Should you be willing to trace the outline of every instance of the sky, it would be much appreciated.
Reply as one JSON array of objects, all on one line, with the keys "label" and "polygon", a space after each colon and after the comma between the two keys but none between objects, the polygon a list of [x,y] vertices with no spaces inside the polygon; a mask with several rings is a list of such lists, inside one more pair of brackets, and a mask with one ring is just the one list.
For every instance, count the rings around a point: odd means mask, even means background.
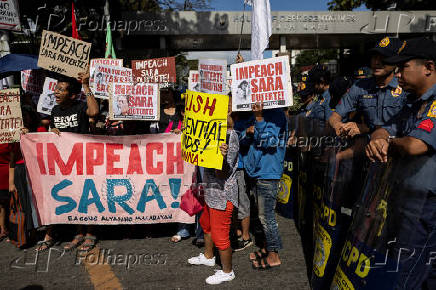
[{"label": "sky", "polygon": [[[270,0],[271,10],[274,11],[284,11],[288,10],[295,11],[327,11],[327,4],[330,0],[276,0]],[[211,0],[211,7],[218,11],[222,10],[227,11],[243,10],[243,0]],[[356,9],[356,11],[366,10],[366,6],[362,8]]]}]

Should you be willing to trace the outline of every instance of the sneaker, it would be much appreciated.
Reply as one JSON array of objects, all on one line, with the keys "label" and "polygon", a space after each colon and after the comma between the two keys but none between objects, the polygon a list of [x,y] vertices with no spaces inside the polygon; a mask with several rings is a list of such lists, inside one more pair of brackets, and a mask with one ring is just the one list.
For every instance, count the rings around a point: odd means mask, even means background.
[{"label": "sneaker", "polygon": [[203,253],[200,253],[199,256],[188,259],[188,263],[192,265],[202,265],[211,266],[215,266],[215,257],[208,259],[205,257]]},{"label": "sneaker", "polygon": [[241,238],[241,239],[238,240],[235,248],[234,249],[235,252],[244,250],[254,244],[253,243],[253,242],[251,238],[250,238],[247,240],[245,240]]},{"label": "sneaker", "polygon": [[230,281],[234,279],[235,277],[234,271],[233,270],[229,273],[225,273],[221,270],[216,270],[214,275],[210,276],[205,280],[207,284],[214,285],[221,284],[219,283]]}]

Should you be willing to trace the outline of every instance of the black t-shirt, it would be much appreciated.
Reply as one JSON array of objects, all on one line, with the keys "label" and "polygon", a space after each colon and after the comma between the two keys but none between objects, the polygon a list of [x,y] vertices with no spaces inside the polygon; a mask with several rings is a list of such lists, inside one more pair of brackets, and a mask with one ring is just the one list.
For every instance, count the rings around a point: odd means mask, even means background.
[{"label": "black t-shirt", "polygon": [[58,129],[62,132],[67,132],[83,134],[89,134],[89,118],[86,113],[87,107],[87,103],[80,101],[74,101],[70,106],[66,107],[62,107],[59,105],[54,106],[51,113],[50,126]]},{"label": "black t-shirt", "polygon": [[178,127],[179,122],[182,121],[181,113],[176,109],[175,114],[173,115],[166,115],[163,109],[161,109],[159,125],[159,133],[164,133],[165,131],[168,127],[171,122],[173,122],[171,130],[177,129]]}]

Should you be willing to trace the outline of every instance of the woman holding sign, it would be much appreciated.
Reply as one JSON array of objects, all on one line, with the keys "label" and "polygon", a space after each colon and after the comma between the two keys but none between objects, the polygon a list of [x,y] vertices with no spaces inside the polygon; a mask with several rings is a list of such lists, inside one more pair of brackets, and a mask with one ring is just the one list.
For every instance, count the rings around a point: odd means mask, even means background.
[{"label": "woman holding sign", "polygon": [[230,281],[234,279],[235,275],[232,269],[232,249],[230,244],[229,233],[232,221],[232,214],[234,207],[238,207],[238,188],[236,178],[236,172],[238,161],[239,142],[237,134],[233,129],[233,121],[231,117],[231,100],[229,100],[227,142],[220,145],[219,149],[224,158],[223,163],[222,170],[205,168],[204,172],[205,196],[205,206],[202,215],[200,219],[200,223],[204,231],[205,247],[205,251],[198,256],[188,259],[188,264],[197,265],[215,266],[215,260],[213,248],[214,244],[219,251],[220,257],[222,264],[222,270],[216,271],[214,275],[210,276],[206,279],[206,283],[211,284],[219,284],[226,281]]}]

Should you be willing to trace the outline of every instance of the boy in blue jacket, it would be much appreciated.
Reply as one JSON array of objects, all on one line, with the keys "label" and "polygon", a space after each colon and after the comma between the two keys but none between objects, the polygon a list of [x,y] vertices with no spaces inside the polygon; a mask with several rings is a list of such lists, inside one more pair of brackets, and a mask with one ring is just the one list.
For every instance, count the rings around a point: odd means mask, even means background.
[{"label": "boy in blue jacket", "polygon": [[283,165],[286,147],[287,123],[286,116],[281,108],[264,110],[262,103],[257,103],[252,105],[253,116],[246,129],[240,132],[240,144],[241,148],[248,147],[248,151],[244,155],[244,167],[250,179],[251,188],[252,192],[256,199],[260,221],[265,235],[265,246],[258,251],[250,254],[250,258],[253,268],[261,270],[279,266],[281,263],[279,258],[278,251],[282,248],[282,244],[278,229],[278,225],[275,216],[275,210],[277,194],[279,189],[279,184],[283,171]]}]

